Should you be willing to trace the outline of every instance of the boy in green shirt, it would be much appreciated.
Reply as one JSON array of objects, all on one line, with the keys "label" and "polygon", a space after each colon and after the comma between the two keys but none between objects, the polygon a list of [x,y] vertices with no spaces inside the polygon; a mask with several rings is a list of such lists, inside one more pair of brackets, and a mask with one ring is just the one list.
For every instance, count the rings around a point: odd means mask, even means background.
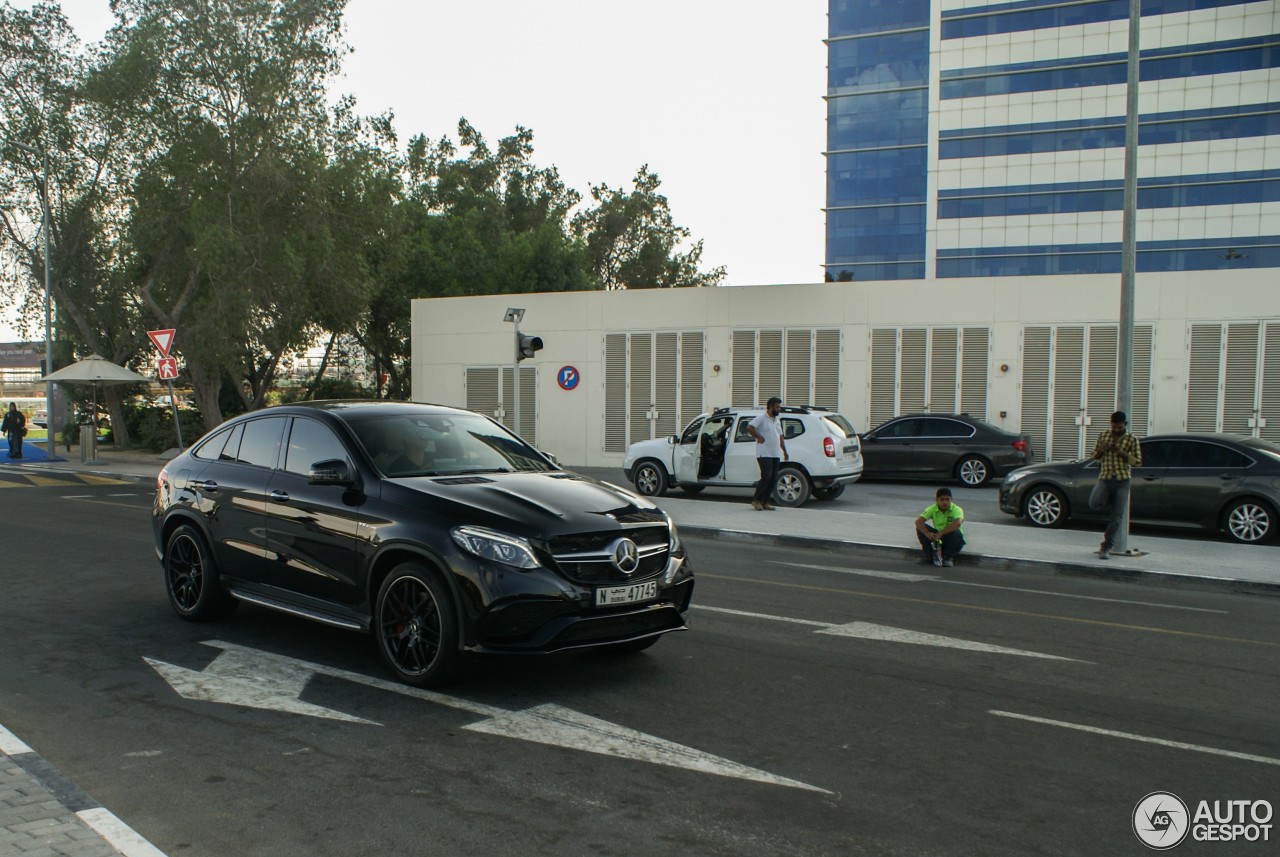
[{"label": "boy in green shirt", "polygon": [[952,491],[943,486],[936,491],[935,504],[928,506],[915,521],[914,526],[923,554],[919,562],[948,567],[954,566],[954,559],[961,551],[966,543],[961,529],[964,515],[962,508],[952,502]]}]

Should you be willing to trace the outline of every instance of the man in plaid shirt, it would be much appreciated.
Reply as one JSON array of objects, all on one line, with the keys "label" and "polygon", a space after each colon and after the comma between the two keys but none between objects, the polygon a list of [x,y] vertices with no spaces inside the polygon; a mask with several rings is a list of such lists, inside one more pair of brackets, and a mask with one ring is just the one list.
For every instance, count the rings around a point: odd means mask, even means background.
[{"label": "man in plaid shirt", "polygon": [[1106,530],[1097,555],[1105,560],[1118,541],[1122,517],[1128,505],[1131,475],[1131,468],[1142,464],[1141,448],[1136,438],[1127,432],[1127,416],[1122,410],[1112,414],[1110,431],[1101,434],[1096,443],[1092,458],[1100,462],[1099,477],[1089,499],[1089,507],[1095,511],[1108,511],[1109,515]]}]

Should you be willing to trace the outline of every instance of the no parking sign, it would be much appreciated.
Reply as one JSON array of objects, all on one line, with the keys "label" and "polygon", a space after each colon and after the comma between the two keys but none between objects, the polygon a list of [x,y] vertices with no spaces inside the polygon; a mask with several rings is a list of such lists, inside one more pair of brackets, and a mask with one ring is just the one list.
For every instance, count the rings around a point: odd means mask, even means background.
[{"label": "no parking sign", "polygon": [[561,389],[568,391],[574,390],[578,385],[580,381],[580,375],[577,369],[569,364],[561,368],[557,374],[557,382]]}]

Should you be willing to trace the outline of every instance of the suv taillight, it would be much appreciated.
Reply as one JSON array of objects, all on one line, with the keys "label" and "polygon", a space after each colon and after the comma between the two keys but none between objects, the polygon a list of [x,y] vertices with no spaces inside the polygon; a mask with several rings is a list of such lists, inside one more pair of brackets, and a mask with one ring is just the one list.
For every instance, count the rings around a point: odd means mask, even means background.
[{"label": "suv taillight", "polygon": [[1011,444],[1014,449],[1020,452],[1026,452],[1028,444],[1025,440],[1020,439],[1015,441]]},{"label": "suv taillight", "polygon": [[828,436],[823,439],[823,450],[826,457],[833,458],[835,457],[836,453],[835,443],[833,437]]}]

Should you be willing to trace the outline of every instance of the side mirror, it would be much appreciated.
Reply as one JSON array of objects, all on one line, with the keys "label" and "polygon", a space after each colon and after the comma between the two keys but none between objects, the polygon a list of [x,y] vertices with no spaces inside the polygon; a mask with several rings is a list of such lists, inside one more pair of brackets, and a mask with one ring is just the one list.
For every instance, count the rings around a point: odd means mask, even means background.
[{"label": "side mirror", "polygon": [[313,463],[310,469],[309,476],[309,484],[320,485],[336,485],[349,486],[354,483],[354,476],[348,462],[341,459],[331,459]]},{"label": "side mirror", "polygon": [[668,439],[668,443],[671,445],[678,445],[680,441],[679,435],[671,435]]},{"label": "side mirror", "polygon": [[873,442],[877,440],[876,436],[874,432],[870,432],[863,434],[860,438],[862,442]]},{"label": "side mirror", "polygon": [[560,467],[559,461],[554,454],[541,450],[538,451],[550,462],[557,467]]}]

